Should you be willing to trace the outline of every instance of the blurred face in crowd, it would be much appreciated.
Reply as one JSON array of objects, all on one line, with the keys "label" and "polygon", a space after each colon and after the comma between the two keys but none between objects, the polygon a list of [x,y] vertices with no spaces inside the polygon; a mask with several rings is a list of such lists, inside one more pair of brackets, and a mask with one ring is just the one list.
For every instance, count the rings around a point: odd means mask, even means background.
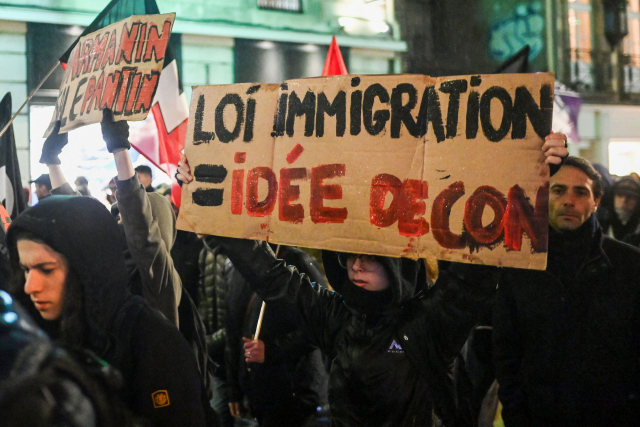
[{"label": "blurred face in crowd", "polygon": [[575,167],[569,166],[562,166],[558,172],[551,177],[550,182],[549,211],[549,222],[551,227],[557,231],[569,231],[574,230],[581,226],[595,211],[601,199],[595,199],[593,191],[593,181],[581,170]]},{"label": "blurred face in crowd", "polygon": [[137,172],[137,175],[140,182],[145,188],[150,186],[152,182],[152,177],[144,173]]},{"label": "blurred face in crowd", "polygon": [[369,291],[381,291],[389,287],[389,280],[388,275],[382,264],[376,261],[372,256],[364,255],[352,255],[347,258],[346,264],[349,279],[356,285]]},{"label": "blurred face in crowd", "polygon": [[62,312],[64,297],[64,289],[68,271],[68,263],[62,255],[43,243],[35,242],[31,240],[22,239],[17,242],[17,248],[21,266],[25,275],[24,292],[29,295],[35,307],[45,320],[55,320],[59,318]]},{"label": "blurred face in crowd", "polygon": [[49,196],[50,196],[50,194],[49,190],[46,185],[44,185],[36,184],[36,190],[35,192],[39,200],[41,200]]},{"label": "blurred face in crowd", "polygon": [[631,215],[636,208],[639,201],[637,197],[631,195],[625,194],[614,194],[614,207],[616,211],[621,211],[627,214],[627,215]]}]

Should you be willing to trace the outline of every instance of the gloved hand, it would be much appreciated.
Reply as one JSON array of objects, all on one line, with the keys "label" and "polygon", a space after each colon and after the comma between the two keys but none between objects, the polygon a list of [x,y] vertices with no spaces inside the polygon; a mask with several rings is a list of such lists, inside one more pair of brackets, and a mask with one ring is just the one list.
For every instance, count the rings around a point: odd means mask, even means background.
[{"label": "gloved hand", "polygon": [[112,153],[123,150],[132,148],[128,140],[129,134],[129,127],[127,121],[121,121],[115,122],[113,119],[113,112],[109,109],[105,109],[103,112],[103,119],[101,123],[102,133],[107,146],[108,151]]},{"label": "gloved hand", "polygon": [[40,163],[45,164],[59,165],[61,162],[58,156],[61,152],[63,148],[68,142],[68,133],[59,134],[60,126],[60,121],[56,121],[55,127],[51,133],[46,139],[44,143],[40,160]]}]

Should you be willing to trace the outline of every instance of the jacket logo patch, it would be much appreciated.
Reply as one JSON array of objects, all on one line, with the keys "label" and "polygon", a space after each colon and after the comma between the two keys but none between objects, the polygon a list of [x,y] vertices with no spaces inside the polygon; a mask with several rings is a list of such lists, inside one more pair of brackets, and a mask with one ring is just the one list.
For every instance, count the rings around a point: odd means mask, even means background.
[{"label": "jacket logo patch", "polygon": [[152,393],[152,398],[154,406],[154,408],[159,408],[169,406],[170,404],[168,393],[166,390],[159,390]]},{"label": "jacket logo patch", "polygon": [[400,345],[395,341],[397,340],[393,340],[388,350],[388,353],[404,353],[404,351]]}]

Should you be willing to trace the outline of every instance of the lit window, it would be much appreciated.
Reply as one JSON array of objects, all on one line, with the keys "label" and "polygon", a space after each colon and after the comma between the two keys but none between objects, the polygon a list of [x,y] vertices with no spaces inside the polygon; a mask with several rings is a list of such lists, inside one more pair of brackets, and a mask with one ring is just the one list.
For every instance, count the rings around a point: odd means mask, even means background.
[{"label": "lit window", "polygon": [[591,8],[589,0],[569,0],[569,8],[568,12],[571,66],[571,81],[577,83],[591,85],[593,81],[592,72],[592,65],[591,16]]},{"label": "lit window", "polygon": [[625,65],[625,91],[637,93],[640,92],[640,0],[630,0],[628,4],[629,33],[623,42],[624,54],[628,56],[628,60]]},{"label": "lit window", "polygon": [[626,176],[633,172],[640,173],[640,141],[611,141],[608,146],[609,150],[609,170],[611,174],[619,176]]},{"label": "lit window", "polygon": [[301,0],[258,0],[258,6],[260,9],[277,10],[291,12],[301,13],[302,9]]}]

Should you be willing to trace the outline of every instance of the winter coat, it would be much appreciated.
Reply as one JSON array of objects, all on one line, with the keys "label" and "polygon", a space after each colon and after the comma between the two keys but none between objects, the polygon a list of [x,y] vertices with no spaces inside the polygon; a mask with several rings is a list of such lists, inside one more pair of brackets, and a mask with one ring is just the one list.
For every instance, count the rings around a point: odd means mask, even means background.
[{"label": "winter coat", "polygon": [[[242,337],[250,339],[255,333],[263,300],[259,297],[252,298],[253,290],[228,260],[225,274],[228,282],[226,331],[227,329],[226,363],[230,402],[241,402],[246,394],[253,413],[261,420],[262,416],[280,420],[280,425],[301,426],[301,420],[316,413],[317,407],[327,404],[327,375],[319,350],[311,345],[300,325],[299,313],[281,299],[267,301],[259,339],[265,344],[265,362],[246,365]],[[296,248],[282,246],[278,255],[289,264],[299,266],[300,270],[314,278],[326,289],[326,283],[317,263],[313,257]]]},{"label": "winter coat", "polygon": [[[132,178],[122,181],[116,179],[119,201],[116,205],[123,221],[120,225],[127,243],[123,248],[128,279],[128,288],[133,294],[142,296],[151,307],[157,310],[178,327],[194,352],[198,366],[208,393],[212,390],[212,363],[206,353],[205,330],[195,305],[182,286],[181,279],[175,268],[170,252],[176,236],[175,215],[168,201],[158,193],[145,191],[135,174]],[[51,191],[55,195],[79,195],[66,183]],[[178,322],[181,317],[183,322]]]},{"label": "winter coat", "polygon": [[[205,426],[204,389],[192,351],[178,330],[140,297],[131,295],[127,289],[127,275],[122,248],[125,244],[116,223],[104,206],[92,198],[52,196],[21,214],[13,223],[7,237],[15,269],[19,268],[15,237],[22,230],[28,231],[65,257],[69,265],[69,270],[77,276],[83,290],[83,316],[88,335],[82,345],[121,371],[124,377],[125,387],[121,394],[122,398],[133,413],[149,419],[154,426]],[[54,322],[44,321],[22,289],[14,289],[14,295],[20,300],[27,302],[30,310],[40,326],[55,333]]]},{"label": "winter coat", "polygon": [[[207,345],[210,357],[220,366],[224,365],[224,354],[226,342],[225,322],[226,314],[226,297],[228,284],[224,274],[227,257],[208,235],[202,239],[204,247],[200,253],[199,259],[200,277],[198,283],[198,309],[205,325],[207,336]],[[225,369],[221,368],[217,374],[226,375]]]},{"label": "winter coat", "polygon": [[518,427],[541,426],[565,426],[638,425],[640,411],[640,251],[604,235],[593,215],[585,224],[573,233],[558,233],[550,230],[548,264],[547,271],[505,269],[495,301],[493,327],[495,363],[505,425]]},{"label": "winter coat", "polygon": [[182,282],[175,268],[170,252],[175,239],[175,216],[169,203],[159,194],[145,192],[135,173],[132,178],[123,181],[116,179],[118,206],[121,215],[126,237],[128,250],[140,276],[141,290],[133,292],[143,296],[152,307],[156,308],[166,316],[168,320],[178,326],[178,307],[181,301],[182,289]]},{"label": "winter coat", "polygon": [[391,280],[391,301],[381,313],[369,315],[355,309],[358,301],[349,302],[338,292],[347,293],[347,270],[339,266],[337,253],[323,252],[324,267],[330,284],[337,292],[321,289],[293,267],[276,258],[266,243],[217,237],[234,265],[262,298],[268,302],[280,298],[295,306],[305,328],[305,335],[331,359],[329,398],[333,426],[429,426],[432,422],[432,411],[436,409],[447,426],[456,425],[455,394],[451,377],[451,368],[475,321],[476,309],[495,288],[495,281],[481,279],[479,272],[458,275],[448,271],[442,271],[428,298],[419,298],[415,293],[419,285],[427,282],[423,263],[403,258],[380,258]]},{"label": "winter coat", "polygon": [[170,252],[176,270],[182,282],[182,286],[189,294],[197,306],[199,306],[198,286],[200,273],[199,264],[199,257],[203,247],[202,239],[198,237],[195,233],[182,230],[177,230],[173,246]]}]

